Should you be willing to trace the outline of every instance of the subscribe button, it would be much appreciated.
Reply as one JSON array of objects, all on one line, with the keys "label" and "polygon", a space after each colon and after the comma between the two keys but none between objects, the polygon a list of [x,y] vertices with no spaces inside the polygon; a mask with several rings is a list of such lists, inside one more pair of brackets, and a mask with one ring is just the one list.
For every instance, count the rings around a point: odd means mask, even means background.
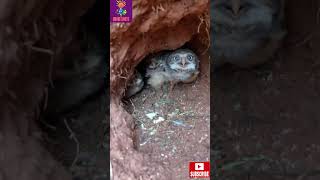
[{"label": "subscribe button", "polygon": [[189,177],[192,178],[209,178],[210,176],[210,163],[208,162],[190,162],[189,165]]}]

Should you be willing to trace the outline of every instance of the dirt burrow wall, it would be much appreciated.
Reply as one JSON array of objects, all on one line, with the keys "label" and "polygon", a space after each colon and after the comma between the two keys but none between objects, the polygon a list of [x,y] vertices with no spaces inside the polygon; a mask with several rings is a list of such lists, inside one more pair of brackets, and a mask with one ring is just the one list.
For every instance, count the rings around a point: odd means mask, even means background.
[{"label": "dirt burrow wall", "polygon": [[110,87],[111,95],[110,114],[111,118],[110,127],[110,153],[112,164],[114,179],[171,179],[175,177],[168,177],[165,169],[155,162],[150,162],[147,155],[143,155],[133,149],[135,141],[132,137],[135,136],[132,118],[121,106],[120,99],[125,90],[125,87],[133,72],[135,66],[145,57],[151,53],[158,52],[162,50],[175,49],[180,47],[186,43],[191,42],[187,45],[198,53],[203,53],[209,48],[210,42],[209,37],[210,27],[209,22],[210,22],[208,10],[209,6],[209,0],[185,0],[181,1],[165,0],[156,0],[152,1],[144,0],[133,1],[133,21],[129,24],[112,24],[110,35]]},{"label": "dirt burrow wall", "polygon": [[50,82],[54,77],[54,68],[59,62],[65,52],[67,52],[74,39],[74,35],[78,27],[80,16],[84,14],[94,1],[92,0],[76,0],[69,1],[59,0],[55,1],[37,0],[26,1],[2,0],[0,3],[0,179],[4,179],[13,180],[18,179],[29,180],[40,179],[44,180],[49,179],[71,179],[71,177],[60,163],[56,162],[40,143],[41,133],[36,124],[39,114],[45,106],[44,100],[46,96],[47,88]]}]

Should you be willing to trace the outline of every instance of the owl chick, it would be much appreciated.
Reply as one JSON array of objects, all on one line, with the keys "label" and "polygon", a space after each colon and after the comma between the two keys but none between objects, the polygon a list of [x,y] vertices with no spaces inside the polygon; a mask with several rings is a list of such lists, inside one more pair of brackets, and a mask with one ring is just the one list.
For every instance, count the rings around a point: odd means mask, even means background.
[{"label": "owl chick", "polygon": [[283,38],[286,33],[283,22],[284,18],[284,0],[216,0],[211,2],[211,31],[212,39],[211,52],[213,53],[214,67],[215,68],[227,63],[233,64],[242,67],[249,67],[263,63],[269,59],[279,47]]},{"label": "owl chick", "polygon": [[125,96],[123,97],[128,98],[132,96],[141,91],[144,85],[144,83],[142,75],[136,70],[135,71],[133,77],[129,82],[128,86],[127,87],[127,91],[126,89]]},{"label": "owl chick", "polygon": [[169,90],[172,90],[174,85],[179,82],[185,83],[189,83],[194,81],[197,77],[199,73],[198,69],[199,67],[199,60],[196,54],[192,51],[188,49],[179,49],[174,51],[164,52],[152,58],[150,64],[147,68],[146,75],[149,78],[147,83],[154,88],[157,89],[161,88],[163,84],[169,82],[171,86]]}]

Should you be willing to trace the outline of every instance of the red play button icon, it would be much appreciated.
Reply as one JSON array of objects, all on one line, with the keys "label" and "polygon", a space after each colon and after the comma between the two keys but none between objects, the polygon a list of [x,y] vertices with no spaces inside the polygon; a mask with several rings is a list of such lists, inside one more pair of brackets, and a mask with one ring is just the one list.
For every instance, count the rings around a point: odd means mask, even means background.
[{"label": "red play button icon", "polygon": [[195,170],[199,170],[203,171],[204,169],[204,163],[195,163]]}]

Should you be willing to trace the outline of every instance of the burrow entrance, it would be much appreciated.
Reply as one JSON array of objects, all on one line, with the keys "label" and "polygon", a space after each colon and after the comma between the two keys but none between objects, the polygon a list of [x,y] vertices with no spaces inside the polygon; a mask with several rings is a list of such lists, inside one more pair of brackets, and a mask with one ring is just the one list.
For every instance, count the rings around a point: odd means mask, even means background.
[{"label": "burrow entrance", "polygon": [[[200,61],[200,73],[196,81],[191,83],[185,84],[181,83],[174,86],[173,92],[168,92],[169,87],[165,87],[161,90],[156,90],[147,85],[137,94],[129,98],[123,99],[124,107],[131,115],[134,121],[133,142],[136,150],[149,156],[151,160],[163,165],[167,169],[175,168],[176,178],[181,179],[187,178],[188,172],[188,164],[190,160],[201,161],[209,161],[210,133],[210,73],[209,69],[210,65],[209,57],[207,52],[202,54],[198,53]],[[192,40],[182,47],[191,49]],[[206,51],[203,49],[199,49],[197,52]],[[140,69],[145,67],[140,65]]]}]

